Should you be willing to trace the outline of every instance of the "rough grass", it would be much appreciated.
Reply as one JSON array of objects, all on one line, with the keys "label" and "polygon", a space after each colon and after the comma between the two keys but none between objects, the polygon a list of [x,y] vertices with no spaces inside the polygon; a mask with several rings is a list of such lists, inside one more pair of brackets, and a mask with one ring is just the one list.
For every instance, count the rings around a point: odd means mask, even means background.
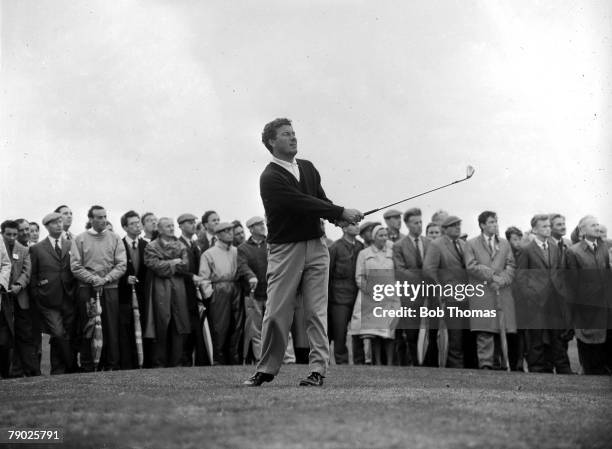
[{"label": "rough grass", "polygon": [[405,448],[532,448],[608,448],[612,446],[612,385],[609,377],[564,376],[426,368],[333,366],[323,388],[298,387],[297,382],[306,372],[305,366],[285,366],[273,383],[257,388],[242,387],[239,383],[251,374],[252,367],[208,367],[114,372],[8,380],[0,382],[0,427],[19,428],[60,427],[65,433],[65,447],[83,448],[114,447],[145,448],[224,448],[247,447],[286,448]]}]

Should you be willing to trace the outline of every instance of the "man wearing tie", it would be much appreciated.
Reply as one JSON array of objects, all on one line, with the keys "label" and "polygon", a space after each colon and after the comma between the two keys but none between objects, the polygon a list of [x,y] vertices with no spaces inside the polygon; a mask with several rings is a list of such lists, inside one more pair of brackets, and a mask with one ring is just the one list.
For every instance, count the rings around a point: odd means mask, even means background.
[{"label": "man wearing tie", "polygon": [[[424,280],[422,270],[424,257],[430,244],[430,240],[422,235],[422,211],[418,208],[411,208],[405,212],[403,218],[408,230],[408,235],[393,244],[393,259],[395,267],[397,280],[402,282],[406,281],[417,286]],[[396,331],[396,355],[398,364],[403,366],[408,365],[417,365],[417,344],[420,319],[416,317],[402,319]],[[419,307],[423,305],[424,297],[410,298],[402,297],[402,306],[411,307]]]},{"label": "man wearing tie", "polygon": [[384,220],[387,227],[388,234],[388,238],[391,243],[394,243],[402,239],[405,235],[400,232],[402,219],[401,218],[402,215],[400,211],[395,209],[391,209],[386,211],[383,215]]},{"label": "man wearing tie", "polygon": [[9,377],[10,361],[10,351],[13,344],[14,330],[14,325],[12,301],[9,303],[7,292],[9,287],[11,267],[10,259],[3,241],[0,238],[0,377],[5,378]]},{"label": "man wearing tie", "polygon": [[[127,234],[122,240],[126,252],[127,262],[125,274],[119,280],[118,288],[119,302],[119,332],[120,354],[120,369],[132,369],[137,367],[137,360],[132,293],[133,286],[137,296],[142,330],[144,323],[144,287],[146,275],[146,267],[144,263],[144,253],[147,242],[139,237],[142,229],[140,215],[132,210],[125,213],[120,219],[122,227]],[[149,342],[143,340],[143,367],[150,367],[151,361],[151,352]]]},{"label": "man wearing tie", "polygon": [[203,214],[201,223],[203,228],[201,233],[198,237],[198,244],[200,251],[202,254],[207,250],[215,245],[217,238],[215,234],[215,229],[216,225],[220,222],[220,218],[218,214],[213,210],[209,210]]},{"label": "man wearing tie", "polygon": [[[495,310],[503,315],[505,332],[515,334],[516,328],[514,301],[510,287],[515,276],[515,263],[510,244],[505,240],[498,237],[497,213],[490,211],[483,211],[478,218],[478,223],[481,230],[481,235],[468,241],[466,247],[466,264],[471,281],[475,284],[484,284],[484,296],[469,298],[470,310]],[[506,368],[501,363],[501,356],[499,315],[494,317],[471,317],[470,322],[471,331],[476,332],[476,340],[478,363],[479,369],[493,369]]]},{"label": "man wearing tie", "polygon": [[[448,216],[442,224],[443,235],[432,242],[429,246],[423,261],[423,270],[424,276],[435,284],[444,287],[450,285],[466,285],[468,280],[464,255],[466,242],[460,239],[461,231],[461,218],[454,216]],[[465,367],[464,354],[464,331],[468,325],[465,319],[458,318],[450,319],[447,314],[445,319],[448,329],[448,347],[447,368],[461,368]],[[444,297],[439,299],[448,306],[454,306],[464,310],[467,309],[466,302],[450,297]]]},{"label": "man wearing tie", "polygon": [[75,281],[70,266],[70,256],[71,242],[65,238],[62,215],[58,213],[52,213],[45,216],[42,221],[49,235],[46,239],[32,246],[30,252],[32,266],[31,283],[31,293],[40,313],[40,317],[44,331],[50,335],[50,347],[51,375],[70,373],[75,370],[75,355],[77,350],[74,339],[75,329]]},{"label": "man wearing tie", "polygon": [[564,309],[567,295],[567,286],[562,272],[560,248],[552,241],[549,215],[540,214],[534,216],[531,221],[532,231],[535,238],[518,252],[516,282],[519,299],[517,307],[518,323],[519,327],[525,329],[526,347],[526,360],[530,372],[543,372],[552,373],[554,368],[557,374],[572,374],[564,343],[561,337],[565,327]]},{"label": "man wearing tie", "polygon": [[197,217],[192,214],[186,213],[180,215],[177,220],[181,233],[179,240],[187,249],[188,263],[188,268],[184,273],[186,293],[191,325],[191,333],[184,338],[184,350],[183,357],[181,362],[182,366],[194,366],[194,350],[195,352],[195,366],[202,366],[207,364],[207,358],[200,316],[200,309],[203,309],[204,305],[198,290],[197,285],[201,279],[198,275],[201,255],[198,245],[194,242],[193,237],[195,233],[195,224]]},{"label": "man wearing tie", "polygon": [[63,233],[63,237],[68,240],[73,240],[74,236],[69,230],[72,224],[73,218],[73,214],[70,208],[66,205],[61,205],[55,209],[54,213],[59,213],[62,217]]}]

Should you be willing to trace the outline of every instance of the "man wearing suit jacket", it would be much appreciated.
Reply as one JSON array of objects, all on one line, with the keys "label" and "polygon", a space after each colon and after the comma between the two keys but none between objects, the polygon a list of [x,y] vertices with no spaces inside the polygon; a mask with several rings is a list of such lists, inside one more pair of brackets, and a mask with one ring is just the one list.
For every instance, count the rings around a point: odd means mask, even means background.
[{"label": "man wearing suit jacket", "polygon": [[561,255],[558,247],[550,237],[551,231],[549,216],[540,214],[533,217],[531,221],[532,231],[535,238],[521,249],[518,256],[516,281],[519,295],[518,307],[519,327],[525,329],[527,351],[526,360],[530,372],[545,372],[552,373],[554,368],[557,374],[572,374],[562,335],[567,326],[565,312],[568,291],[561,265]]},{"label": "man wearing suit jacket", "polygon": [[[515,262],[510,245],[506,240],[498,238],[497,214],[491,211],[483,211],[478,218],[478,223],[481,230],[481,235],[468,241],[466,247],[466,264],[471,281],[480,284],[486,284],[484,288],[484,295],[470,298],[469,302],[471,310],[494,310],[503,312],[505,332],[515,334],[516,328],[514,301],[510,287],[515,276]],[[471,317],[470,322],[471,331],[476,332],[476,340],[478,363],[480,369],[506,368],[501,364],[499,315],[494,317]]]},{"label": "man wearing suit jacket", "polygon": [[192,214],[186,213],[180,215],[177,220],[181,233],[179,240],[187,249],[188,263],[188,268],[183,275],[185,279],[185,286],[187,297],[191,326],[191,333],[184,340],[184,348],[183,357],[181,362],[182,366],[201,366],[209,364],[205,348],[200,311],[204,306],[201,296],[198,290],[197,285],[201,279],[198,275],[201,255],[199,247],[193,240],[195,229],[196,216]]},{"label": "man wearing suit jacket", "polygon": [[213,246],[217,240],[215,233],[215,229],[216,225],[220,222],[220,217],[216,212],[212,210],[208,210],[203,214],[201,223],[202,225],[202,229],[200,234],[198,237],[198,245],[201,254]]},{"label": "man wearing suit jacket", "polygon": [[[427,279],[437,285],[464,285],[468,283],[465,259],[465,241],[461,239],[461,219],[455,216],[448,216],[442,224],[443,235],[431,242],[425,255],[423,263],[423,273]],[[446,321],[448,328],[448,349],[447,368],[464,368],[466,361],[464,355],[464,340],[469,324],[465,319],[460,318],[450,319],[447,312]],[[453,297],[443,297],[442,300],[449,306],[454,306],[464,310],[468,309],[466,300],[459,301]]]},{"label": "man wearing suit jacket", "polygon": [[62,215],[58,213],[52,213],[45,216],[42,222],[49,234],[48,238],[30,247],[30,253],[32,265],[31,288],[32,297],[36,301],[40,314],[43,330],[50,335],[51,355],[51,374],[61,374],[73,372],[75,368],[75,349],[74,334],[75,318],[74,295],[76,282],[70,268],[70,256],[71,242],[64,237],[62,225]]},{"label": "man wearing suit jacket", "polygon": [[[422,211],[416,207],[406,211],[402,217],[408,230],[408,235],[395,242],[392,247],[393,257],[397,280],[402,282],[406,281],[415,285],[419,284],[424,280],[422,270],[424,257],[430,244],[430,240],[422,235]],[[400,365],[417,365],[417,343],[420,318],[403,318],[396,330],[396,362]],[[423,303],[424,297],[417,298],[413,301],[409,298],[401,297],[402,306],[411,307],[420,307]]]},{"label": "man wearing suit jacket", "polygon": [[12,371],[11,376],[35,376],[40,375],[40,364],[36,347],[33,326],[33,319],[28,292],[31,270],[31,263],[28,248],[17,242],[18,230],[19,226],[15,221],[6,220],[1,225],[3,239],[12,264],[8,293],[13,299],[15,340]]},{"label": "man wearing suit jacket", "polygon": [[66,205],[59,205],[54,211],[54,213],[59,213],[62,217],[63,232],[63,237],[69,241],[74,239],[74,234],[69,230],[72,224],[73,218],[73,213],[71,209]]},{"label": "man wearing suit jacket", "polygon": [[[144,261],[144,254],[147,242],[139,237],[142,229],[140,215],[131,209],[121,217],[121,224],[126,234],[122,241],[125,248],[127,260],[126,272],[119,280],[118,286],[119,304],[119,333],[120,369],[132,369],[137,367],[137,359],[134,316],[132,296],[132,287],[134,287],[138,300],[141,326],[141,330],[144,329],[144,287],[147,270]],[[143,341],[143,367],[151,367],[151,353],[149,341]]]},{"label": "man wearing suit jacket", "polygon": [[5,378],[9,377],[10,361],[10,352],[13,342],[14,329],[13,322],[13,312],[12,301],[10,301],[7,292],[9,287],[11,268],[11,264],[10,259],[3,241],[0,238],[0,377]]},{"label": "man wearing suit jacket", "polygon": [[573,295],[572,299],[573,315],[578,345],[579,358],[585,374],[612,374],[612,311],[610,258],[608,244],[599,237],[598,223],[596,218],[592,216],[586,216],[580,220],[579,227],[585,238],[568,249],[567,258],[569,272]]}]

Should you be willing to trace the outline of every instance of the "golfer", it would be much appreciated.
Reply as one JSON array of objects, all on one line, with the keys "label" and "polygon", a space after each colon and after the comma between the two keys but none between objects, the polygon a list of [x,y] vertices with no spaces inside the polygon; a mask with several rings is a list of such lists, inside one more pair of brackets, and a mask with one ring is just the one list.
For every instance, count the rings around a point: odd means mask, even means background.
[{"label": "golfer", "polygon": [[259,386],[263,383],[271,381],[278,372],[282,363],[297,302],[298,287],[302,293],[306,329],[310,346],[309,363],[310,375],[298,383],[304,386],[322,386],[329,359],[329,345],[327,333],[329,254],[324,241],[319,219],[323,218],[333,222],[341,220],[351,223],[358,223],[364,215],[356,209],[346,209],[333,204],[326,196],[321,185],[319,173],[310,161],[294,158],[297,153],[297,139],[290,120],[284,118],[275,120],[265,125],[262,135],[262,142],[272,155],[272,161],[264,170],[260,178],[260,191],[267,219],[269,244],[267,301],[262,330],[262,355],[255,374],[243,383],[249,386]]}]

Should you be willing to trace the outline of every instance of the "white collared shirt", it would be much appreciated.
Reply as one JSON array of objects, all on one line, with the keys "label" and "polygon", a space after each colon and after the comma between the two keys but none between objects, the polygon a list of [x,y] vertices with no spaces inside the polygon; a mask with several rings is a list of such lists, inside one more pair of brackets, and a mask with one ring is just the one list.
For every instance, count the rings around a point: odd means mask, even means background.
[{"label": "white collared shirt", "polygon": [[593,242],[585,238],[584,240],[590,248],[592,250],[595,252],[595,248],[594,247],[596,244],[596,242]]},{"label": "white collared shirt", "polygon": [[137,239],[133,239],[126,235],[125,238],[126,242],[127,242],[129,247],[132,248],[132,242],[136,242],[136,247],[138,247],[138,237]]},{"label": "white collared shirt", "polygon": [[300,180],[300,176],[299,167],[294,158],[292,162],[288,162],[280,159],[276,157],[272,157],[272,162],[277,164],[285,169],[289,172],[296,178],[299,183]]},{"label": "white collared shirt", "polygon": [[534,239],[536,243],[543,252],[544,250],[544,246],[545,242],[547,245],[547,241],[543,242],[539,239],[537,237]]},{"label": "white collared shirt", "polygon": [[64,234],[61,234],[57,239],[50,236],[50,235],[47,237],[51,244],[52,248],[55,248],[56,239],[58,242],[58,244],[61,249],[62,245],[62,241],[64,238]]}]

